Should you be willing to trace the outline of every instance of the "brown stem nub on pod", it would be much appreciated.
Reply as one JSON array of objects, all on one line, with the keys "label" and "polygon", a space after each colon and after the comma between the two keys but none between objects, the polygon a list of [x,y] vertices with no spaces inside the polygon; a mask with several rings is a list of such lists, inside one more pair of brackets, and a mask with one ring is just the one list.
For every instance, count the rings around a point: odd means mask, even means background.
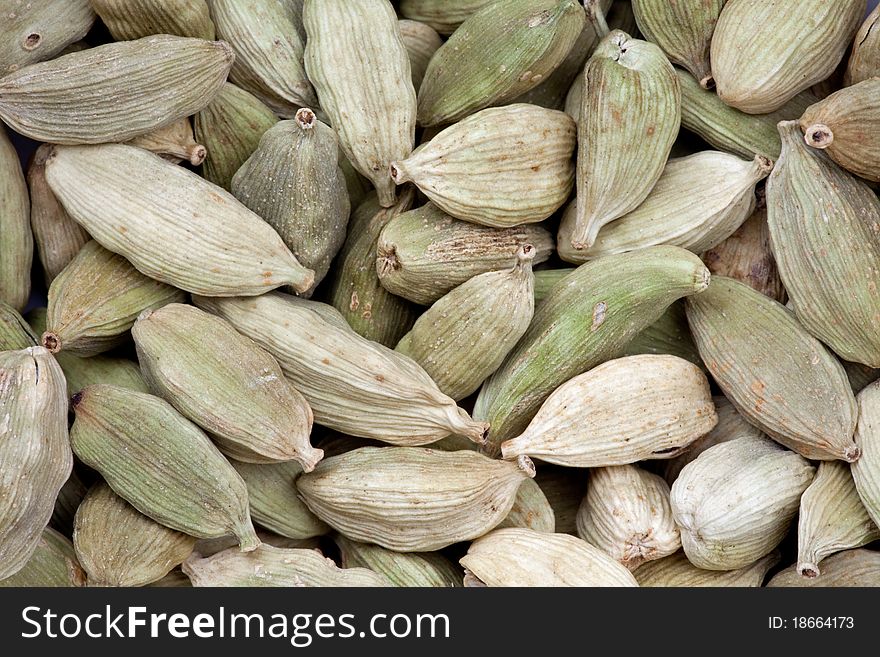
[{"label": "brown stem nub on pod", "polygon": [[530,478],[534,478],[536,475],[536,468],[532,459],[525,455],[520,455],[516,457],[517,467]]},{"label": "brown stem nub on pod", "polygon": [[377,271],[380,278],[387,275],[400,268],[400,263],[397,254],[395,245],[387,245],[379,244],[377,250]]},{"label": "brown stem nub on pod", "polygon": [[310,448],[302,450],[301,456],[297,459],[302,468],[303,472],[312,472],[317,464],[324,458],[324,452],[321,448]]},{"label": "brown stem nub on pod", "polygon": [[28,51],[32,51],[36,49],[42,42],[42,35],[36,32],[28,34],[23,43],[23,48]]},{"label": "brown stem nub on pod", "polygon": [[316,119],[315,113],[310,108],[303,107],[298,110],[295,115],[295,120],[301,129],[306,130],[311,130],[314,126]]},{"label": "brown stem nub on pod", "polygon": [[390,175],[395,184],[400,185],[413,179],[411,177],[403,168],[402,170],[400,163],[396,162],[392,162],[390,166]]},{"label": "brown stem nub on pod", "polygon": [[851,445],[844,450],[844,460],[849,463],[854,463],[860,459],[861,455],[861,450],[859,446],[855,445]]},{"label": "brown stem nub on pod", "polygon": [[42,346],[43,346],[53,354],[58,353],[62,347],[62,342],[59,336],[53,332],[47,331],[42,334],[41,339]]},{"label": "brown stem nub on pod", "polygon": [[531,263],[534,259],[537,253],[535,247],[531,244],[526,243],[519,246],[516,253],[517,264],[514,266],[520,268],[527,263]]},{"label": "brown stem nub on pod", "polygon": [[699,83],[702,88],[706,90],[712,90],[715,86],[715,82],[714,78],[711,73],[710,73],[699,80]]},{"label": "brown stem nub on pod", "polygon": [[200,144],[197,144],[189,149],[189,155],[188,159],[191,165],[197,166],[203,163],[207,156],[207,151],[206,147]]},{"label": "brown stem nub on pod", "polygon": [[824,149],[830,146],[834,140],[834,135],[832,130],[825,124],[818,123],[809,126],[805,131],[805,141],[807,145],[819,149]]},{"label": "brown stem nub on pod", "polygon": [[592,25],[597,35],[601,39],[608,35],[610,31],[603,11],[600,4],[600,0],[585,0],[584,4],[588,22]]},{"label": "brown stem nub on pod", "polygon": [[804,577],[809,578],[814,578],[818,576],[820,572],[816,564],[808,563],[801,563],[803,564],[798,564],[797,569],[800,574]]},{"label": "brown stem nub on pod", "polygon": [[[758,172],[762,174],[761,178],[765,177],[774,168],[774,161],[763,155],[757,154],[754,159],[754,162],[757,167]],[[756,191],[756,197],[760,194]],[[759,193],[763,196],[763,192]]]}]

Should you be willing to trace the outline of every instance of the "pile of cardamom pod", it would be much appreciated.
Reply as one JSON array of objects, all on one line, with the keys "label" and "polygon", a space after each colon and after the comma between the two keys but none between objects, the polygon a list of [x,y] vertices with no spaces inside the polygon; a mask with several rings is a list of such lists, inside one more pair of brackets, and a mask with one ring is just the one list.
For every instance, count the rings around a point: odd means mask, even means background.
[{"label": "pile of cardamom pod", "polygon": [[0,586],[879,586],[880,575],[880,77],[880,10],[858,0],[245,0],[0,0],[0,209]]}]

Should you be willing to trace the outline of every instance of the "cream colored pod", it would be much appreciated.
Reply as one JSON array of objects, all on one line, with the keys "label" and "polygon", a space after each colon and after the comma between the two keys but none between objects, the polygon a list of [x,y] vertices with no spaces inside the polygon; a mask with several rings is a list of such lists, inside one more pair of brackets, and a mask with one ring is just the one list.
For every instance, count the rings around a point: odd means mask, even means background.
[{"label": "cream colored pod", "polygon": [[411,66],[413,86],[417,92],[420,86],[431,58],[437,50],[443,44],[443,40],[440,36],[430,25],[414,20],[400,19],[398,23],[401,35],[409,56]]},{"label": "cream colored pod", "polygon": [[537,482],[533,479],[526,479],[521,483],[510,511],[503,521],[496,526],[496,528],[519,527],[545,532],[554,533],[556,529],[555,512],[547,497]]},{"label": "cream colored pod", "polygon": [[863,455],[850,467],[859,496],[874,523],[880,526],[880,382],[875,382],[862,390],[857,397],[859,417],[854,438]]},{"label": "cream colored pod", "polygon": [[460,562],[466,569],[465,584],[496,587],[631,587],[639,585],[627,569],[599,549],[578,538],[564,534],[552,534],[519,528],[508,528],[493,531],[473,542]]},{"label": "cream colored pod", "polygon": [[672,458],[714,427],[717,421],[708,381],[699,367],[676,356],[644,354],[611,360],[571,379],[558,388],[548,397],[524,432],[501,444],[502,456],[507,459],[528,455],[548,462],[571,467],[592,467],[622,465],[648,459]]},{"label": "cream colored pod", "polygon": [[406,158],[391,162],[391,176],[398,185],[411,180],[433,203],[453,217],[479,224],[500,228],[543,221],[565,203],[573,186],[575,173],[572,158],[576,144],[577,125],[566,113],[523,103],[481,110],[445,129]]},{"label": "cream colored pod", "polygon": [[681,546],[679,531],[673,519],[669,498],[669,486],[661,477],[632,465],[624,465],[590,469],[586,495],[581,504],[577,518],[578,535],[587,542],[601,549],[630,570],[634,570],[644,562],[663,558],[677,552]]},{"label": "cream colored pod", "polygon": [[501,522],[511,509],[521,482],[535,475],[534,464],[525,456],[514,462],[495,460],[469,450],[449,452],[413,447],[363,447],[326,459],[311,473],[305,474],[297,480],[297,487],[305,502],[316,515],[347,538],[379,545],[400,552],[420,552],[437,550],[452,544],[481,536]]},{"label": "cream colored pod", "polygon": [[48,351],[41,347],[30,347],[25,349],[0,352],[0,479],[3,483],[3,494],[0,498],[0,580],[7,578],[24,567],[39,544],[42,533],[52,517],[56,497],[72,470],[73,460],[67,430],[67,406],[66,383],[62,370]]},{"label": "cream colored pod", "polygon": [[660,177],[679,129],[681,116],[681,94],[679,81],[668,59],[656,45],[633,38],[619,30],[613,30],[600,44],[588,62],[583,73],[584,87],[578,124],[577,187],[577,212],[571,238],[573,249],[585,249],[592,246],[601,227],[635,209],[645,199]]},{"label": "cream colored pod", "polygon": [[391,162],[408,157],[414,145],[416,121],[416,94],[412,84],[410,59],[401,36],[395,9],[388,0],[305,0],[303,22],[308,36],[305,52],[306,71],[317,92],[320,103],[338,134],[342,148],[355,168],[374,184],[383,208],[395,204],[395,190],[390,171]]},{"label": "cream colored pod", "polygon": [[0,302],[7,303],[16,310],[23,311],[28,302],[31,288],[31,278],[30,273],[34,247],[34,241],[29,220],[29,194],[17,152],[4,129],[0,129]]},{"label": "cream colored pod", "polygon": [[401,587],[462,587],[462,571],[456,564],[440,553],[436,552],[412,553],[397,552],[375,545],[353,541],[337,534],[333,539],[340,551],[343,568],[367,568],[386,577],[393,585]]},{"label": "cream colored pod", "polygon": [[807,460],[766,438],[744,437],[709,448],[684,468],[672,486],[670,499],[674,518],[680,529],[682,545],[688,558],[695,566],[709,570],[733,570],[745,567],[772,551],[784,538],[797,512],[800,497],[813,479],[815,469]]},{"label": "cream colored pod", "polygon": [[736,570],[721,571],[698,568],[690,562],[684,552],[680,551],[673,555],[654,561],[646,562],[633,573],[641,587],[761,587],[769,570],[778,564],[780,559],[779,551],[774,550],[752,564]]},{"label": "cream colored pod", "polygon": [[853,549],[835,554],[827,558],[823,564],[822,574],[813,578],[805,578],[798,572],[796,564],[776,574],[768,583],[767,587],[880,587],[880,552],[866,549]]}]

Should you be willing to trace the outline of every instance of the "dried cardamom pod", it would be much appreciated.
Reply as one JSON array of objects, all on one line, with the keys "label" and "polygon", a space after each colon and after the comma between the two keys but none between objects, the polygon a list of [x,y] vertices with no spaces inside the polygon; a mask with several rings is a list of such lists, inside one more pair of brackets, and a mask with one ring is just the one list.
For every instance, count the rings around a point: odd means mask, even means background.
[{"label": "dried cardamom pod", "polygon": [[53,353],[63,350],[82,356],[90,356],[106,351],[128,341],[128,332],[142,311],[185,300],[184,292],[146,276],[133,267],[126,259],[107,250],[95,241],[89,241],[54,280],[48,291],[48,310],[46,331],[42,335],[42,344]]},{"label": "dried cardamom pod", "polygon": [[842,360],[841,362],[845,370],[848,379],[853,389],[854,394],[858,394],[863,389],[880,378],[880,369],[876,368],[871,368],[859,363],[854,363]]},{"label": "dried cardamom pod", "polygon": [[29,218],[29,199],[27,187],[16,150],[7,136],[6,131],[0,125],[0,255],[0,302],[6,303],[18,311],[22,311],[27,303],[30,294],[31,280],[30,272],[33,254],[33,239]]},{"label": "dried cardamom pod", "polygon": [[581,250],[572,247],[572,238],[576,229],[576,212],[571,204],[563,216],[557,241],[559,254],[563,260],[578,263],[604,255],[623,252],[658,244],[671,244],[699,253],[715,246],[729,237],[750,216],[755,206],[755,186],[770,173],[774,163],[758,154],[751,162],[717,151],[704,151],[688,156],[669,160],[656,184],[642,203],[635,209],[601,228],[592,246]]},{"label": "dried cardamom pod", "polygon": [[215,29],[206,0],[90,0],[92,6],[108,29],[115,40],[119,41],[136,39],[156,34],[169,34],[184,37],[194,37],[209,40],[215,40]]},{"label": "dried cardamom pod", "polygon": [[471,575],[487,586],[554,586],[625,587],[639,585],[628,570],[599,549],[578,538],[563,534],[552,534],[519,528],[508,528],[493,531],[473,542],[460,562]]},{"label": "dried cardamom pod", "polygon": [[95,20],[95,14],[88,0],[42,0],[38,2],[5,2],[3,8],[3,22],[0,28],[0,77],[33,63],[52,59],[69,45],[81,39],[87,34]]},{"label": "dried cardamom pod", "polygon": [[630,356],[645,354],[665,354],[679,357],[705,369],[696,347],[691,336],[688,325],[683,301],[676,301],[668,307],[658,320],[644,329],[627,344],[621,355]]},{"label": "dried cardamom pod", "polygon": [[140,147],[160,155],[165,159],[177,165],[184,160],[195,166],[202,164],[207,156],[207,148],[195,141],[191,124],[187,116],[172,123],[137,137],[126,143],[130,145]]},{"label": "dried cardamom pod", "polygon": [[221,319],[188,305],[173,303],[156,310],[146,311],[140,315],[132,331],[142,372],[151,389],[170,403],[184,416],[206,431],[225,454],[239,460],[256,463],[268,463],[295,460],[308,472],[322,458],[323,452],[310,446],[309,440],[312,424],[312,413],[305,399],[284,376],[278,362],[270,355]]},{"label": "dried cardamom pod", "polygon": [[131,41],[106,44],[25,67],[0,79],[0,118],[16,131],[36,140],[59,144],[123,142],[199,111],[208,104],[225,80],[235,55],[227,44],[184,37],[157,35]]},{"label": "dried cardamom pod", "polygon": [[803,457],[782,447],[765,437],[741,437],[730,441],[710,447],[685,467],[672,485],[670,499],[674,518],[680,529],[683,549],[693,565],[709,570],[733,570],[745,567],[772,551],[784,538],[797,512],[799,499],[813,479],[815,468]]},{"label": "dried cardamom pod", "polygon": [[813,578],[805,578],[798,572],[796,564],[776,574],[768,583],[767,587],[875,587],[880,586],[880,552],[863,549],[854,549],[837,553],[831,556],[824,561],[821,575]]},{"label": "dried cardamom pod", "polygon": [[575,469],[542,464],[534,480],[539,486],[553,509],[555,520],[555,532],[577,535],[576,519],[581,501],[586,493],[587,476],[581,471]]},{"label": "dried cardamom pod", "polygon": [[587,542],[601,549],[630,570],[634,570],[645,562],[659,559],[673,554],[681,548],[681,539],[673,518],[669,499],[670,487],[663,478],[632,465],[617,466],[590,469],[586,495],[581,503],[577,519],[578,535]]},{"label": "dried cardamom pod", "polygon": [[303,61],[305,42],[298,28],[303,16],[296,11],[296,3],[290,0],[267,2],[260,0],[211,0],[211,15],[216,26],[217,35],[232,47],[235,57],[229,76],[230,81],[253,94],[281,116],[290,117],[302,106],[316,107],[318,100],[306,73]]},{"label": "dried cardamom pod", "polygon": [[692,565],[683,552],[679,551],[675,554],[658,560],[644,563],[633,574],[641,587],[761,587],[767,574],[780,561],[780,552],[773,551],[762,557],[752,564],[739,569],[723,571],[707,570]]},{"label": "dried cardamom pod", "polygon": [[499,529],[509,527],[518,527],[551,533],[555,533],[555,516],[553,508],[537,482],[533,479],[527,479],[522,482],[517,492],[512,508],[506,517],[495,528]]},{"label": "dried cardamom pod", "polygon": [[855,434],[855,441],[861,451],[861,458],[851,465],[851,469],[857,491],[867,511],[874,523],[880,526],[880,383],[875,382],[862,390],[857,397],[859,418]]},{"label": "dried cardamom pod", "polygon": [[305,54],[306,69],[320,101],[339,137],[341,146],[356,169],[374,184],[381,206],[390,208],[395,202],[395,190],[390,171],[391,162],[406,158],[414,146],[416,119],[416,95],[412,84],[410,62],[399,28],[395,11],[389,0],[360,0],[355,3],[344,0],[324,0],[304,4],[303,20],[308,37]]},{"label": "dried cardamom pod", "polygon": [[79,564],[70,539],[51,528],[46,527],[40,537],[35,549],[25,565],[8,578],[0,579],[0,588],[9,587],[77,587],[86,585],[86,575]]},{"label": "dried cardamom pod", "polygon": [[711,63],[719,97],[727,104],[750,114],[761,114],[775,111],[798,93],[825,79],[832,74],[848,48],[853,35],[865,14],[866,0],[839,0],[833,3],[822,0],[801,0],[795,13],[789,5],[763,0],[728,0],[715,28],[711,44]]},{"label": "dried cardamom pod", "polygon": [[398,23],[403,42],[407,50],[410,61],[413,86],[416,91],[418,91],[428,66],[430,60],[434,54],[443,44],[443,40],[437,32],[428,24],[402,18]]},{"label": "dried cardamom pod", "polygon": [[498,370],[484,383],[474,409],[474,416],[489,421],[491,429],[489,438],[495,451],[500,443],[521,433],[550,393],[571,378],[618,354],[640,331],[658,319],[670,304],[678,298],[704,290],[708,284],[708,272],[696,256],[678,247],[662,246],[602,258],[586,263],[560,281],[538,307],[529,329]]},{"label": "dried cardamom pod", "polygon": [[[534,295],[536,304],[548,296],[551,289],[563,278],[574,271],[574,268],[564,268],[560,269],[550,269],[534,271]],[[537,265],[537,257],[535,263]]]},{"label": "dried cardamom pod", "polygon": [[494,460],[469,450],[449,452],[413,447],[364,447],[322,461],[312,473],[303,474],[297,481],[297,487],[305,502],[314,513],[347,538],[379,545],[398,552],[418,552],[431,551],[481,536],[501,521],[509,513],[522,480],[535,476],[534,466],[526,456],[514,462]]},{"label": "dried cardamom pod", "polygon": [[243,553],[235,549],[228,549],[204,559],[196,552],[184,562],[182,569],[196,587],[384,587],[392,585],[385,576],[364,568],[339,569],[332,559],[326,558],[319,551],[308,549],[283,549],[264,544],[251,552]]},{"label": "dried cardamom pod", "polygon": [[301,264],[315,271],[313,290],[326,274],[333,259],[345,240],[350,206],[344,175],[337,162],[338,144],[334,130],[318,120],[312,110],[302,107],[296,112],[294,120],[280,121],[264,133],[257,148],[232,179],[231,191],[241,202],[260,216],[275,229]]},{"label": "dried cardamom pod", "polygon": [[[320,552],[320,542],[318,538],[300,539],[292,539],[261,529],[257,529],[257,535],[262,544],[280,548],[297,548],[310,549]],[[204,557],[208,557],[238,545],[236,538],[230,535],[211,539],[199,539],[193,551]]]},{"label": "dried cardamom pod", "polygon": [[867,16],[855,36],[844,76],[843,85],[850,86],[876,76],[877,72],[880,67],[880,42],[878,38],[879,32],[874,29],[880,16],[880,5]]},{"label": "dried cardamom pod", "polygon": [[748,421],[782,444],[811,459],[857,461],[860,451],[852,439],[858,414],[855,400],[842,366],[825,348],[800,325],[791,310],[742,283],[721,276],[715,277],[706,292],[687,301],[687,314],[692,333],[704,363],[725,395]]},{"label": "dried cardamom pod", "polygon": [[46,175],[50,186],[67,211],[102,246],[125,257],[142,273],[157,280],[196,294],[213,295],[257,295],[287,283],[300,292],[310,288],[315,274],[298,262],[271,226],[225,191],[189,171],[140,148],[117,144],[57,147],[46,163]]},{"label": "dried cardamom pod", "polygon": [[68,536],[72,536],[75,513],[87,493],[87,489],[77,474],[76,470],[72,470],[70,476],[61,488],[55,501],[53,513],[49,526]]},{"label": "dried cardamom pod", "polygon": [[13,575],[25,566],[39,543],[41,533],[50,521],[58,492],[71,473],[73,460],[67,434],[67,399],[65,381],[61,368],[46,349],[35,346],[26,349],[0,352],[0,476],[4,489],[0,502],[0,580]]},{"label": "dried cardamom pod", "polygon": [[402,193],[395,206],[383,209],[375,193],[370,193],[354,211],[350,220],[345,241],[336,260],[327,295],[328,302],[341,314],[353,330],[363,337],[392,348],[412,326],[417,316],[416,309],[405,299],[389,292],[382,286],[376,264],[378,242],[383,228],[395,218],[409,209],[413,199],[412,189]]},{"label": "dried cardamom pod", "polygon": [[408,19],[421,21],[429,25],[439,33],[443,35],[450,35],[471,15],[493,0],[401,0],[399,9],[402,15]]},{"label": "dried cardamom pod", "polygon": [[171,571],[163,578],[147,585],[148,587],[175,588],[191,588],[192,584],[189,578],[184,574],[180,568],[176,568]]},{"label": "dried cardamom pod", "polygon": [[815,577],[821,575],[820,562],[829,556],[844,550],[860,547],[880,538],[880,530],[869,516],[858,494],[849,465],[826,461],[819,464],[815,478],[801,497],[798,530],[798,570],[804,577]]},{"label": "dried cardamom pod", "polygon": [[411,553],[397,552],[375,545],[353,541],[338,534],[333,538],[341,553],[343,568],[367,568],[387,578],[393,586],[404,587],[461,587],[463,572],[458,566],[444,556],[437,552]]},{"label": "dried cardamom pod", "polygon": [[517,262],[512,269],[479,274],[446,294],[421,315],[412,328],[398,343],[395,350],[412,358],[424,368],[443,393],[458,401],[472,394],[500,365],[528,328],[534,312],[533,277],[531,268],[535,250],[530,244],[524,244],[517,251]]},{"label": "dried cardamom pod", "polygon": [[673,68],[661,50],[654,44],[636,39],[616,29],[603,39],[586,65],[583,75],[584,87],[578,124],[577,179],[577,211],[570,241],[575,249],[585,249],[592,246],[601,227],[637,208],[647,196],[660,177],[679,129],[681,116],[681,90]]},{"label": "dried cardamom pod", "polygon": [[372,438],[393,444],[420,445],[431,443],[451,433],[467,436],[474,442],[481,442],[487,428],[485,423],[475,421],[450,398],[442,394],[425,371],[410,358],[360,336],[348,327],[343,317],[331,306],[275,292],[258,297],[231,299],[195,297],[194,302],[199,308],[220,316],[275,357],[286,375],[307,400],[318,423],[353,436]]},{"label": "dried cardamom pod", "polygon": [[391,176],[397,184],[411,181],[436,205],[453,217],[479,224],[501,228],[542,221],[554,213],[568,198],[574,182],[574,168],[572,157],[576,143],[576,123],[564,113],[527,104],[516,104],[482,110],[445,129],[405,159],[391,162]]},{"label": "dried cardamom pod", "polygon": [[0,300],[0,351],[19,350],[38,345],[40,340],[23,317],[13,308]]},{"label": "dried cardamom pod", "polygon": [[648,459],[672,458],[715,426],[717,421],[708,381],[699,367],[676,356],[660,355],[636,355],[610,360],[564,383],[548,397],[523,433],[501,444],[502,456],[507,459],[527,455],[548,462],[571,467],[592,467],[622,465]]},{"label": "dried cardamom pod", "polygon": [[471,15],[436,52],[429,65],[418,94],[418,120],[422,126],[432,126],[456,122],[474,112],[493,105],[501,105],[516,98],[543,81],[562,63],[575,44],[585,25],[585,15],[582,7],[574,0],[508,0],[502,3],[491,3]]},{"label": "dried cardamom pod", "polygon": [[46,284],[50,285],[56,276],[63,270],[90,238],[84,229],[69,216],[50,188],[45,176],[45,165],[53,147],[48,144],[42,144],[36,150],[27,173],[27,182],[30,194],[30,222],[36,247],[45,276]]},{"label": "dried cardamom pod", "polygon": [[835,165],[827,155],[804,144],[797,122],[782,122],[779,128],[783,143],[782,154],[767,184],[767,206],[771,243],[777,266],[795,314],[806,330],[821,340],[843,358],[880,368],[880,337],[874,327],[880,313],[880,298],[876,292],[880,281],[880,201],[869,187]]},{"label": "dried cardamom pod", "polygon": [[163,526],[140,513],[119,496],[104,482],[92,486],[76,513],[73,531],[73,542],[79,562],[88,575],[88,585],[95,586],[132,587],[145,585],[160,579],[186,559],[192,552],[196,542],[195,538]]},{"label": "dried cardamom pod", "polygon": [[516,263],[516,251],[524,244],[533,245],[535,265],[545,261],[552,255],[555,245],[552,235],[542,226],[526,225],[507,228],[493,228],[455,219],[432,203],[428,203],[420,208],[401,213],[392,219],[382,228],[377,247],[376,267],[381,285],[393,294],[423,305],[430,305],[459,285],[477,275],[511,266]]},{"label": "dried cardamom pod", "polygon": [[76,418],[70,432],[70,443],[80,460],[99,472],[116,493],[143,514],[168,527],[199,538],[219,537],[231,533],[236,536],[243,551],[256,549],[259,543],[249,516],[247,491],[243,480],[201,430],[176,412],[172,406],[160,398],[110,385],[99,384],[86,387],[73,396],[71,403]]},{"label": "dried cardamom pod", "polygon": [[247,487],[250,510],[254,522],[284,537],[295,539],[304,539],[323,535],[330,531],[329,526],[314,515],[297,495],[295,482],[303,473],[302,467],[295,461],[270,464],[260,464],[246,463],[229,459],[230,462],[245,482]]}]

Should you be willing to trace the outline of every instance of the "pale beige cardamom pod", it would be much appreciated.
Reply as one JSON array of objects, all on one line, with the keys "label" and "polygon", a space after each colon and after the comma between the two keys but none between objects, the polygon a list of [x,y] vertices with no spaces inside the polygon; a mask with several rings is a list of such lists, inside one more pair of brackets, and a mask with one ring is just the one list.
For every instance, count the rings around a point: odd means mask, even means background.
[{"label": "pale beige cardamom pod", "polygon": [[844,86],[849,86],[876,76],[880,66],[880,42],[878,38],[880,31],[875,29],[877,22],[880,17],[880,5],[878,5],[865,19],[854,38],[851,52],[844,76]]},{"label": "pale beige cardamom pod", "polygon": [[115,40],[119,41],[136,39],[155,34],[166,34],[211,40],[215,39],[215,30],[209,10],[209,3],[205,0],[89,0],[92,6],[108,29]]},{"label": "pale beige cardamom pod", "polygon": [[338,534],[333,538],[340,551],[342,567],[346,569],[357,568],[367,568],[387,578],[395,587],[460,587],[462,583],[462,571],[457,565],[438,552],[409,553],[397,552],[375,545],[353,541]]},{"label": "pale beige cardamom pod", "polygon": [[414,20],[400,19],[398,23],[402,39],[409,55],[414,89],[418,91],[428,66],[430,60],[434,54],[443,44],[443,40],[437,32],[428,24]]},{"label": "pale beige cardamom pod", "polygon": [[518,527],[551,533],[556,532],[556,523],[554,510],[540,486],[534,479],[528,479],[523,481],[518,490],[511,510],[502,522],[497,525],[496,529],[511,527]]},{"label": "pale beige cardamom pod", "polygon": [[767,587],[880,587],[880,552],[866,549],[854,549],[837,553],[829,557],[824,561],[821,575],[813,578],[805,578],[797,571],[797,563],[776,574],[768,583]]},{"label": "pale beige cardamom pod", "polygon": [[29,299],[31,284],[30,272],[33,255],[33,239],[29,217],[29,199],[27,187],[17,152],[6,133],[5,129],[0,129],[0,255],[0,302],[6,303],[16,310],[23,311]]},{"label": "pale beige cardamom pod", "polygon": [[633,574],[641,587],[761,587],[769,570],[779,563],[780,557],[779,551],[774,550],[751,564],[739,569],[724,571],[707,570],[697,567],[690,563],[682,550],[668,557],[642,564]]},{"label": "pale beige cardamom pod", "polygon": [[68,537],[47,526],[43,531],[35,549],[25,565],[12,576],[0,580],[0,588],[9,587],[78,587],[86,585],[86,575],[77,560],[73,545]]},{"label": "pale beige cardamom pod", "polygon": [[855,443],[861,451],[861,458],[850,466],[859,496],[873,522],[880,527],[880,382],[875,382],[863,389],[858,395],[858,421],[855,433]]}]

